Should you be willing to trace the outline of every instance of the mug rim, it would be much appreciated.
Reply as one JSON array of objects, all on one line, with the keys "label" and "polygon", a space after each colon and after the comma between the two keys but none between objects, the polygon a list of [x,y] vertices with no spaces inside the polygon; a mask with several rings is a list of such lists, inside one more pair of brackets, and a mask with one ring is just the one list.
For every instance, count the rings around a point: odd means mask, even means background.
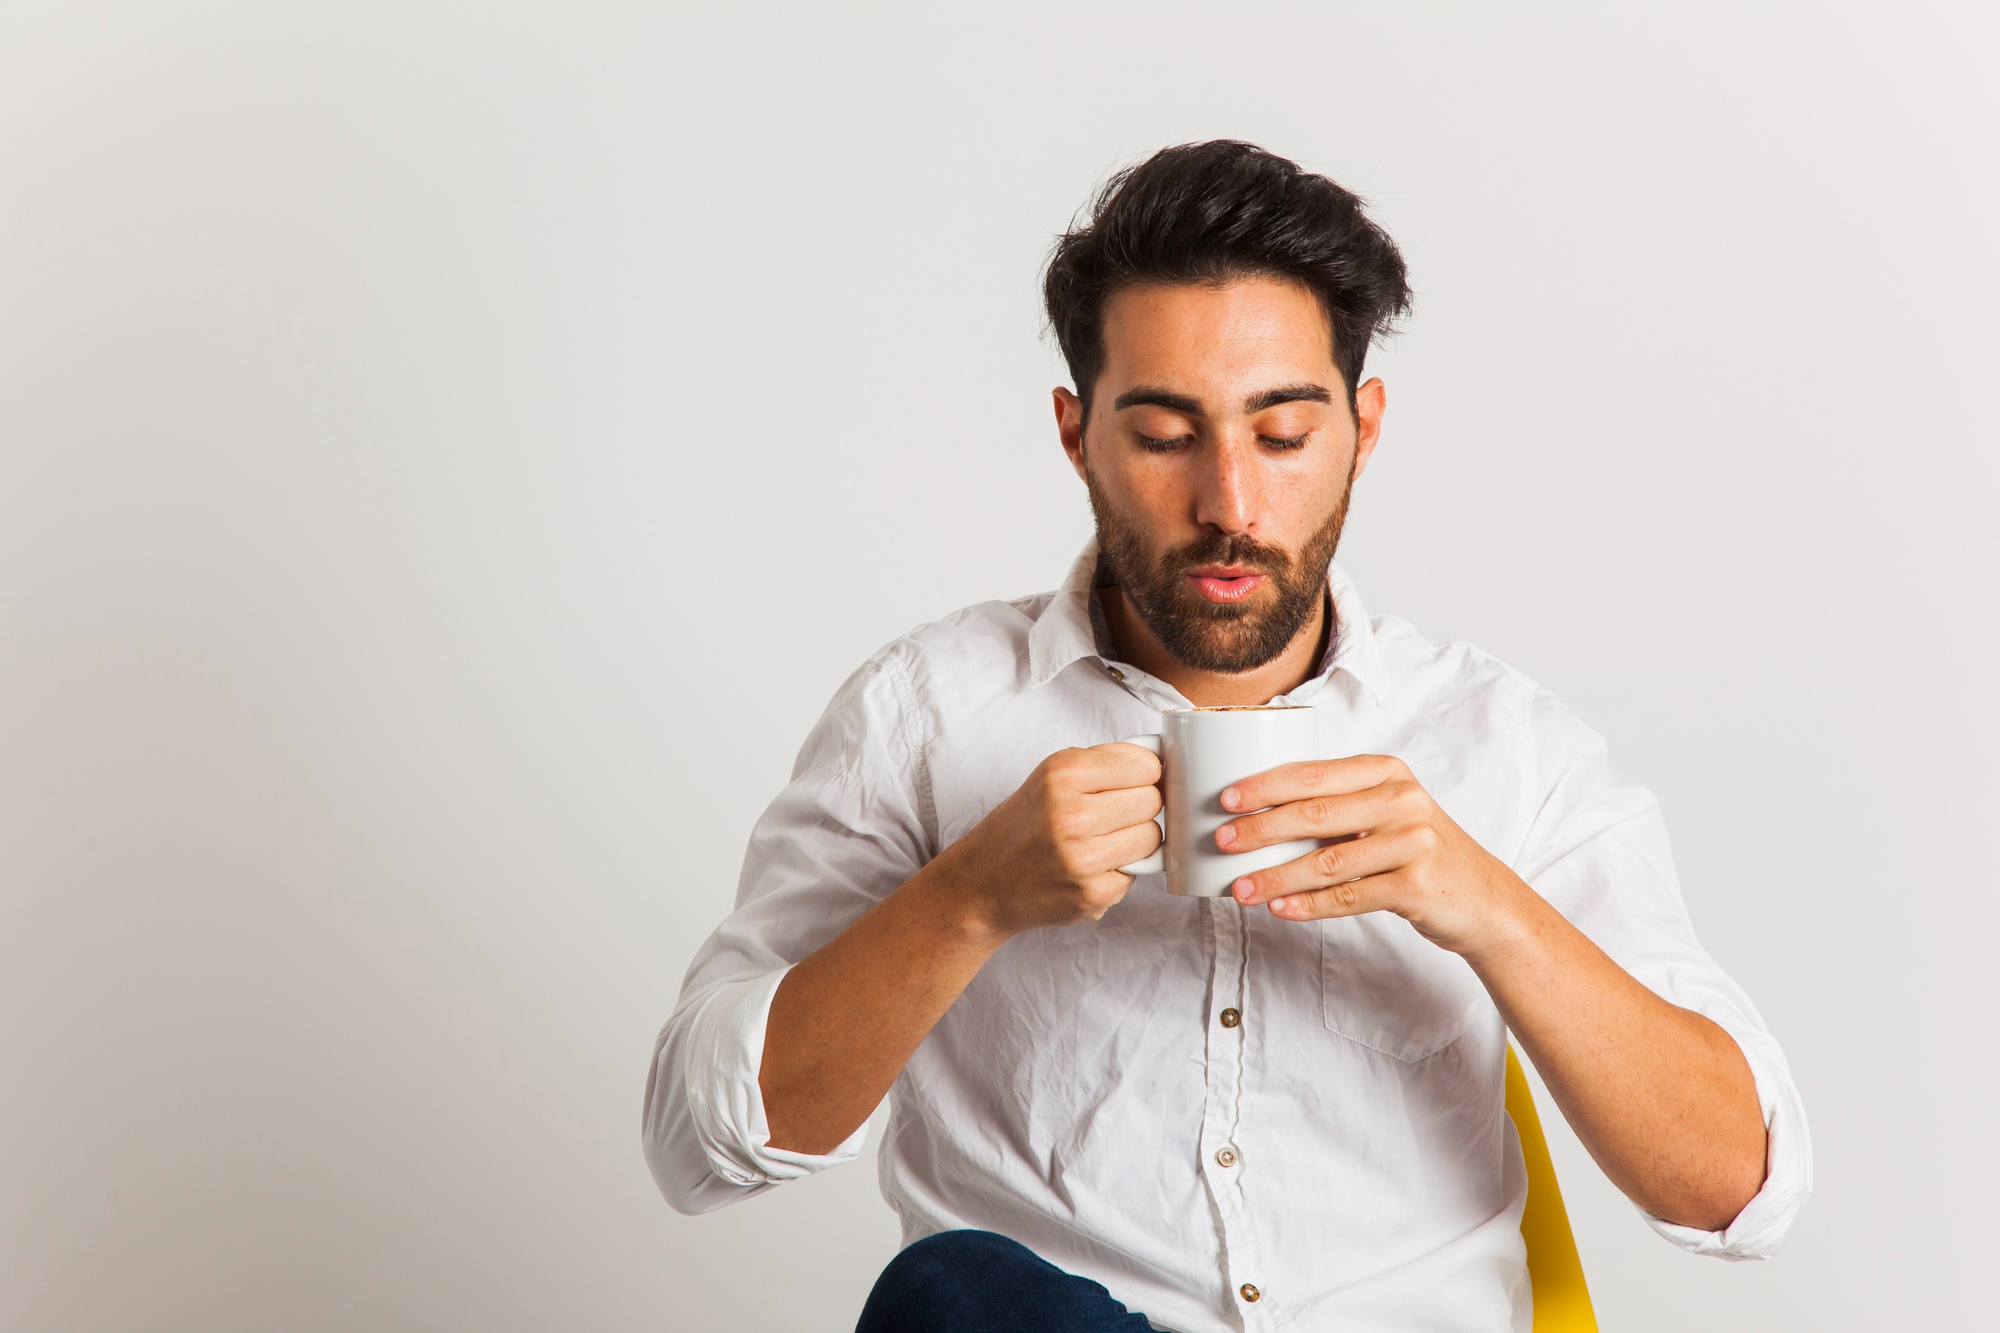
[{"label": "mug rim", "polygon": [[1314,704],[1229,705],[1213,706],[1194,706],[1162,710],[1162,716],[1175,715],[1214,715],[1271,711],[1308,711],[1314,709]]}]

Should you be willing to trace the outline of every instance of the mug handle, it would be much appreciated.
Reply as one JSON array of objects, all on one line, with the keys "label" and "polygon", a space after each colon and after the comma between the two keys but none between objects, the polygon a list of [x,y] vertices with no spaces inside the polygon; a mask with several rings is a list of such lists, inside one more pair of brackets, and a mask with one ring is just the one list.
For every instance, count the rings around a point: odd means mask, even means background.
[{"label": "mug handle", "polygon": [[[1163,804],[1162,812],[1155,820],[1161,826],[1162,840],[1160,847],[1146,857],[1131,864],[1120,867],[1121,872],[1135,876],[1165,873],[1165,813]],[[1150,751],[1157,756],[1162,754],[1162,737],[1158,734],[1143,734],[1124,738],[1121,743],[1137,745]]]}]

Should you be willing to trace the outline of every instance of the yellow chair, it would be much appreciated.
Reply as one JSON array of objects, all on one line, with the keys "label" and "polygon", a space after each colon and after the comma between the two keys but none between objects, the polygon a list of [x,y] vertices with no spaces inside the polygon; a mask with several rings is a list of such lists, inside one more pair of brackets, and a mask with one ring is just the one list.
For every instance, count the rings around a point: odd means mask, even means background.
[{"label": "yellow chair", "polygon": [[1597,1326],[1574,1239],[1530,1086],[1511,1045],[1507,1053],[1505,1108],[1514,1121],[1526,1165],[1528,1192],[1521,1224],[1533,1297],[1533,1333],[1597,1333]]}]

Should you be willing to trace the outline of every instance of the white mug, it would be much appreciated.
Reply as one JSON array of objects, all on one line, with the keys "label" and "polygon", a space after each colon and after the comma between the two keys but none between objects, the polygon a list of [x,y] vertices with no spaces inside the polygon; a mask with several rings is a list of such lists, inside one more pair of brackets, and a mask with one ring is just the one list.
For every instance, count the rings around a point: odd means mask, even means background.
[{"label": "white mug", "polygon": [[1180,896],[1223,897],[1241,875],[1297,859],[1321,846],[1317,839],[1295,840],[1244,853],[1225,853],[1216,846],[1214,833],[1225,821],[1248,811],[1227,812],[1220,803],[1221,792],[1234,783],[1280,765],[1320,758],[1317,711],[1309,706],[1271,706],[1174,709],[1163,713],[1161,733],[1127,738],[1127,742],[1148,748],[1162,758],[1164,799],[1162,847],[1144,860],[1120,868],[1130,875],[1166,872],[1169,892]]}]

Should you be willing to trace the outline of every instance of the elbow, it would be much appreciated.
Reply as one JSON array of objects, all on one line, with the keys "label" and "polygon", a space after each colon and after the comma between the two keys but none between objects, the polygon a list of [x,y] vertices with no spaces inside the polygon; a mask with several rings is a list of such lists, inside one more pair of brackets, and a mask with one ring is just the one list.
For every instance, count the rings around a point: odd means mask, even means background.
[{"label": "elbow", "polygon": [[647,1167],[663,1198],[675,1212],[690,1216],[711,1212],[755,1192],[755,1186],[735,1184],[715,1174],[680,1089],[662,1088],[657,1063],[653,1082],[649,1083],[641,1125],[641,1146]]},{"label": "elbow", "polygon": [[1768,1176],[1765,1138],[1761,1133],[1756,1153],[1740,1155],[1717,1183],[1709,1211],[1712,1222],[1703,1229],[1718,1232],[1726,1231],[1762,1191]]},{"label": "elbow", "polygon": [[1663,1220],[1698,1230],[1719,1234],[1727,1231],[1761,1192],[1767,1179],[1766,1145],[1761,1131],[1755,1151],[1738,1152],[1725,1161],[1715,1163],[1705,1179],[1694,1181],[1665,1207],[1647,1209]]},{"label": "elbow", "polygon": [[735,1183],[718,1176],[699,1149],[688,1152],[685,1144],[676,1145],[663,1142],[648,1135],[644,1144],[647,1164],[657,1187],[670,1208],[684,1216],[696,1216],[712,1212],[769,1188],[769,1182]]},{"label": "elbow", "polygon": [[[682,1216],[698,1216],[718,1210],[733,1200],[729,1197],[718,1197],[698,1187],[693,1189],[672,1189],[662,1186],[662,1194],[671,1209]],[[738,1194],[745,1193],[740,1187],[727,1187]]]}]

